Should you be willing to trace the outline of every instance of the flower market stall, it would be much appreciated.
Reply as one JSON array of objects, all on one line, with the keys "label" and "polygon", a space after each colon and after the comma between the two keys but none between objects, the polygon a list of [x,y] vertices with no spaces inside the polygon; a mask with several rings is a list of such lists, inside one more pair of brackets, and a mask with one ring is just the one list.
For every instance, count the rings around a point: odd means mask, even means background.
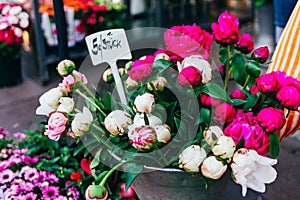
[{"label": "flower market stall", "polygon": [[[196,191],[190,191],[188,195],[194,195],[200,191],[202,199],[216,199],[220,197],[213,185],[222,182],[226,185],[226,176],[241,186],[241,196],[247,196],[247,188],[262,193],[266,191],[266,185],[275,181],[277,173],[273,166],[277,163],[281,138],[276,133],[285,125],[287,117],[283,110],[297,111],[300,105],[299,99],[293,99],[286,95],[291,90],[299,92],[299,81],[279,70],[268,74],[262,74],[260,65],[268,61],[269,51],[267,47],[254,48],[254,43],[250,34],[239,35],[239,19],[226,11],[219,16],[218,21],[212,24],[212,33],[205,31],[195,24],[176,26],[166,30],[164,34],[165,47],[126,64],[118,70],[126,87],[127,103],[120,103],[116,92],[106,90],[100,85],[89,85],[89,80],[71,60],[61,61],[57,68],[63,80],[58,86],[48,91],[40,97],[40,105],[35,112],[39,115],[46,115],[48,119],[44,134],[51,140],[59,141],[67,136],[75,139],[77,151],[93,157],[90,166],[92,175],[95,180],[86,190],[85,195],[86,199],[108,199],[112,196],[109,180],[118,170],[123,171],[122,177],[126,180],[126,189],[132,184],[139,198],[144,199],[172,199],[193,198],[180,194],[173,196],[180,187],[183,192],[191,188],[189,183],[186,188],[177,184],[167,184],[169,189],[165,188],[156,193],[150,191],[158,191],[154,184],[162,186],[162,181],[166,176],[164,172],[175,178],[177,173],[203,182],[202,186],[193,187]],[[109,67],[103,74],[103,81],[112,82],[116,76]],[[218,58],[211,57],[211,44],[218,45]],[[231,80],[237,85],[235,90],[228,90]],[[150,179],[159,171],[163,171],[156,178]],[[216,65],[214,59],[218,59],[220,65]],[[157,182],[146,183],[149,179]],[[149,187],[142,186],[149,183]]]}]

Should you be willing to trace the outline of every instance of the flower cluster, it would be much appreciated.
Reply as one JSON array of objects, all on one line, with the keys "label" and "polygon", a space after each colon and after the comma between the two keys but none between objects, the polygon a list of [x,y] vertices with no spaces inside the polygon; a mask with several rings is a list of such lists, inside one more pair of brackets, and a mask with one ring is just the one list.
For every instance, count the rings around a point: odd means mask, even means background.
[{"label": "flower cluster", "polygon": [[[42,158],[38,156],[32,157],[25,154],[29,153],[27,148],[20,148],[15,144],[10,142],[3,147],[0,152],[0,158],[1,162],[0,167],[0,199],[18,199],[22,200],[27,199],[62,199],[60,200],[69,199],[79,199],[80,194],[78,190],[75,185],[70,185],[67,181],[65,186],[61,187],[60,179],[58,178],[56,174],[50,171],[44,170],[39,169],[38,164],[39,166]],[[22,133],[17,133],[13,135],[18,139],[26,137],[26,135]],[[2,144],[6,142],[6,138],[1,138],[0,142]],[[5,135],[6,132],[1,128],[1,135]]]},{"label": "flower cluster", "polygon": [[[63,67],[59,63],[58,72],[65,77],[60,86],[47,92],[40,98],[41,105],[37,110],[37,114],[46,114],[49,118],[45,133],[51,140],[57,140],[67,134],[77,139],[78,148],[86,148],[96,156],[91,165],[92,173],[97,183],[86,190],[86,199],[108,199],[107,178],[120,166],[128,164],[135,169],[134,175],[127,171],[130,176],[127,186],[133,181],[136,171],[141,172],[144,166],[177,168],[192,173],[201,173],[204,177],[216,180],[221,178],[229,170],[235,183],[242,185],[242,195],[246,196],[247,187],[259,192],[265,192],[265,185],[276,180],[277,173],[272,166],[276,164],[279,151],[280,139],[277,133],[286,123],[286,116],[284,110],[299,110],[300,81],[280,71],[262,75],[260,65],[268,60],[269,52],[267,47],[254,48],[254,42],[249,34],[239,35],[239,19],[226,11],[220,15],[218,22],[212,24],[212,35],[195,24],[191,26],[176,26],[166,31],[164,37],[166,49],[160,49],[152,54],[144,56],[137,60],[128,62],[123,68],[118,68],[125,84],[128,100],[128,105],[120,104],[109,91],[103,95],[98,91],[93,92],[87,86],[87,78],[75,70],[72,62],[67,60]],[[214,66],[210,52],[210,48],[213,43],[219,44],[219,66]],[[81,112],[73,112],[75,94],[77,94],[76,101],[82,97],[86,104]],[[103,73],[103,81],[113,81],[111,68]],[[103,157],[102,163],[109,165],[117,163],[109,172],[103,170],[99,161]],[[229,92],[228,84],[233,84],[237,88]],[[66,106],[63,98],[68,98]],[[235,81],[229,82],[231,76]],[[91,111],[97,116],[94,118]]]},{"label": "flower cluster", "polygon": [[0,44],[1,56],[14,55],[20,55],[21,44],[23,40],[22,38],[24,30],[28,29],[30,23],[29,14],[23,10],[23,9],[20,5],[16,4],[0,4]]}]

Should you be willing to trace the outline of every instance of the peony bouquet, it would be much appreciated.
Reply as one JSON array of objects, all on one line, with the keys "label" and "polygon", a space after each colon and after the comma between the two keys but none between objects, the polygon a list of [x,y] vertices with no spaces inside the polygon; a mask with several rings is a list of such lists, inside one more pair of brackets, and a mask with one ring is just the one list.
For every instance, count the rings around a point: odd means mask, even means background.
[{"label": "peony bouquet", "polygon": [[29,16],[29,14],[23,10],[23,9],[20,5],[16,4],[11,4],[4,3],[0,4],[0,56],[15,56],[19,57],[21,54],[21,45],[23,40],[22,35],[23,37],[23,31],[29,28],[30,21]]},{"label": "peony bouquet", "polygon": [[[59,63],[57,69],[63,80],[58,86],[43,94],[40,98],[40,104],[35,113],[48,116],[48,120],[44,134],[52,140],[59,140],[66,136],[76,139],[76,151],[85,150],[85,155],[94,155],[90,167],[96,182],[86,189],[86,199],[107,199],[110,194],[110,189],[107,182],[115,170],[123,170],[127,188],[138,175],[147,167],[180,169],[192,174],[202,174],[207,180],[219,180],[226,172],[230,173],[233,181],[242,186],[242,195],[245,196],[248,188],[264,193],[266,189],[265,184],[271,183],[276,179],[277,173],[273,167],[277,162],[281,138],[276,132],[284,126],[290,110],[299,111],[300,99],[295,97],[300,95],[300,81],[280,71],[262,75],[260,65],[268,61],[269,51],[267,47],[254,48],[254,43],[250,34],[239,35],[239,20],[233,15],[225,11],[212,26],[212,34],[195,25],[174,26],[164,32],[165,47],[134,61],[129,62],[119,71],[126,88],[128,104],[121,104],[114,92],[104,88],[102,84],[91,88],[85,75],[77,70],[73,61],[65,60]],[[103,81],[113,83],[112,71],[109,67],[103,74]],[[110,167],[104,169],[104,165]]]}]

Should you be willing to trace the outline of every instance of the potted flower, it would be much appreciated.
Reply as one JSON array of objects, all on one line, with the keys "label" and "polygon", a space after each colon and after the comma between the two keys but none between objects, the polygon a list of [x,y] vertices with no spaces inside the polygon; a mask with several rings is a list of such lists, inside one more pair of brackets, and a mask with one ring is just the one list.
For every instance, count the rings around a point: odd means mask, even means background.
[{"label": "potted flower", "polygon": [[[242,187],[242,196],[246,196],[248,188],[263,193],[266,189],[265,185],[274,182],[278,173],[273,167],[277,162],[281,138],[276,132],[285,125],[288,112],[285,116],[284,110],[298,110],[300,105],[299,99],[292,99],[292,94],[300,94],[300,81],[279,71],[261,75],[260,65],[268,61],[269,53],[267,46],[254,49],[254,43],[250,34],[239,35],[239,19],[226,11],[212,25],[212,35],[197,25],[175,26],[165,31],[164,36],[165,48],[127,63],[119,72],[125,82],[128,104],[119,103],[113,94],[103,88],[88,87],[88,78],[78,71],[72,61],[67,60],[60,62],[57,68],[60,75],[64,77],[59,86],[48,91],[40,97],[40,105],[35,112],[40,115],[45,115],[49,118],[44,134],[53,140],[59,140],[67,135],[76,139],[76,151],[82,150],[95,156],[90,165],[95,182],[86,189],[86,199],[107,199],[110,194],[109,178],[117,170],[123,171],[127,189],[132,184],[139,198],[146,199],[216,199],[220,196],[230,178]],[[214,42],[218,46],[218,59],[214,60],[211,56],[211,46]],[[107,69],[103,74],[104,81],[113,82],[111,69]],[[235,89],[228,89],[232,76]],[[217,66],[213,61],[218,61],[221,65]],[[74,105],[78,105],[78,109],[74,109]],[[80,100],[84,100],[83,106]]]},{"label": "potted flower", "polygon": [[23,10],[21,6],[17,4],[7,4],[3,3],[5,4],[0,4],[0,64],[0,87],[11,86],[21,82],[22,78],[21,71],[21,55],[22,43],[23,39],[22,38],[24,30],[28,29],[29,25],[29,14]]}]

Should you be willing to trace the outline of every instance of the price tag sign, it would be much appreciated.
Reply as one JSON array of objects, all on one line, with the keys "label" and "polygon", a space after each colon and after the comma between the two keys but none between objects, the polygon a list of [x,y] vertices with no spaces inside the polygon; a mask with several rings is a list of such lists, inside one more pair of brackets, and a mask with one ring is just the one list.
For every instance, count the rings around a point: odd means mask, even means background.
[{"label": "price tag sign", "polygon": [[124,29],[110,29],[112,30],[107,30],[95,33],[86,37],[85,39],[87,44],[88,49],[93,65],[97,65],[104,62],[108,63],[111,67],[116,84],[118,93],[121,101],[123,104],[127,104],[127,99],[125,93],[124,87],[119,74],[118,69],[116,64],[117,60],[124,59],[131,59],[132,57],[131,53]]}]

